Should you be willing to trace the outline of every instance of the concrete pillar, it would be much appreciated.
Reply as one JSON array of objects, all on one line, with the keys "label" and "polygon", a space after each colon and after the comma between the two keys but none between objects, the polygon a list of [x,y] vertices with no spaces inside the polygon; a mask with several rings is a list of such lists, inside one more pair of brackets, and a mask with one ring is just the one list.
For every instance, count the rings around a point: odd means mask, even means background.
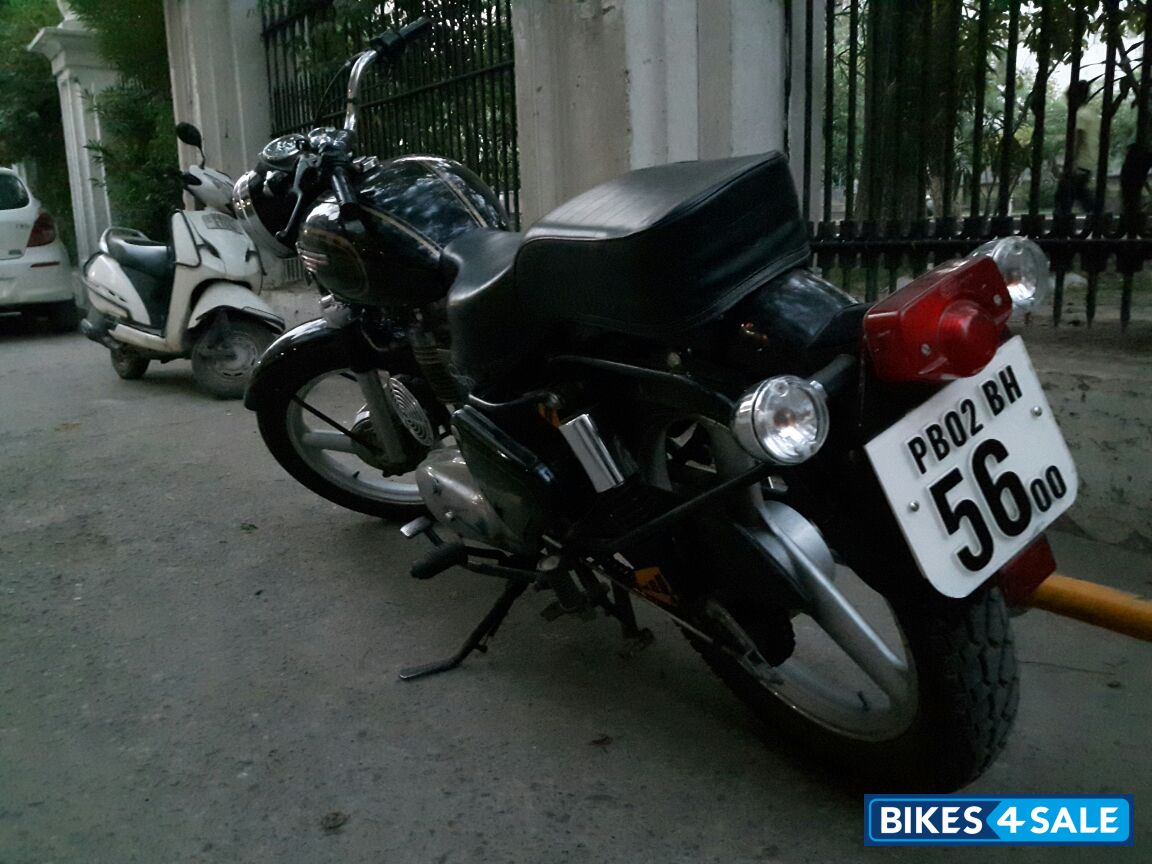
[{"label": "concrete pillar", "polygon": [[[262,39],[259,0],[164,0],[164,8],[175,120],[193,123],[202,131],[208,165],[236,177],[253,166],[258,152],[269,139],[271,131],[268,76]],[[179,143],[180,165],[186,165],[199,158],[195,150]]]},{"label": "concrete pillar", "polygon": [[[526,226],[562,201],[627,170],[675,161],[716,158],[785,149],[786,127],[794,175],[801,189],[804,94],[804,4],[794,2],[790,46],[785,21],[786,0],[514,0],[513,14],[523,222]],[[813,164],[818,164],[822,76],[816,67],[813,85]],[[814,0],[815,58],[821,56],[823,0]],[[785,100],[785,80],[790,58],[792,70],[791,99]]]},{"label": "concrete pillar", "polygon": [[68,167],[78,256],[81,263],[95,251],[100,234],[110,224],[111,216],[102,167],[85,147],[89,142],[101,140],[98,117],[89,109],[88,98],[117,83],[117,74],[106,65],[97,51],[95,35],[83,27],[64,7],[65,19],[59,26],[41,29],[27,49],[49,58],[59,91],[66,155]]}]

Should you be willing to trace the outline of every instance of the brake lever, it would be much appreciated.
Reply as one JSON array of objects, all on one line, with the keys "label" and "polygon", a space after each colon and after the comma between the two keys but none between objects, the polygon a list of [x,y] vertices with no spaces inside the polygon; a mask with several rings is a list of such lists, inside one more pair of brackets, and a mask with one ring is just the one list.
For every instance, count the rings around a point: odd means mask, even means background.
[{"label": "brake lever", "polygon": [[302,187],[303,180],[307,172],[318,167],[320,163],[320,156],[316,154],[301,154],[297,161],[293,182],[290,191],[296,194],[296,202],[288,221],[283,230],[276,232],[276,238],[283,243],[287,243],[291,236],[299,217],[301,208],[304,202],[304,197]]}]

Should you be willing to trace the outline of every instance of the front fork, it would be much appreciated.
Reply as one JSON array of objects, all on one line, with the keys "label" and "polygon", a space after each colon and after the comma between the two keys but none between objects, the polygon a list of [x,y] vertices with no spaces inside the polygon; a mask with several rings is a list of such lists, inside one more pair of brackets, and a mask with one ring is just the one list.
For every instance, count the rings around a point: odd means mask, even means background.
[{"label": "front fork", "polygon": [[403,462],[406,455],[402,436],[408,433],[401,429],[398,421],[399,415],[393,400],[390,372],[378,367],[376,352],[369,343],[352,308],[328,295],[320,301],[321,312],[329,326],[339,332],[350,360],[350,367],[364,397],[376,442],[387,461],[393,463]]}]

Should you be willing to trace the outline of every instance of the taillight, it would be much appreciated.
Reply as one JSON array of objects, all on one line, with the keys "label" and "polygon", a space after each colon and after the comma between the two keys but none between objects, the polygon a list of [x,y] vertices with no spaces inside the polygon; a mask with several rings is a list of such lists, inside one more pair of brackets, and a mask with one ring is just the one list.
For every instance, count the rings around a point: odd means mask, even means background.
[{"label": "taillight", "polygon": [[945,381],[977,374],[994,357],[1012,309],[1011,297],[998,267],[989,257],[956,261],[926,273],[872,307],[864,317],[864,338],[877,377],[886,381]]},{"label": "taillight", "polygon": [[1055,571],[1056,563],[1049,543],[1044,534],[1040,536],[1001,568],[997,576],[997,581],[1009,605],[1015,607],[1027,605],[1028,598],[1043,581]]},{"label": "taillight", "polygon": [[55,241],[57,235],[53,218],[47,211],[41,211],[33,226],[27,245],[29,247],[34,247],[47,245]]}]

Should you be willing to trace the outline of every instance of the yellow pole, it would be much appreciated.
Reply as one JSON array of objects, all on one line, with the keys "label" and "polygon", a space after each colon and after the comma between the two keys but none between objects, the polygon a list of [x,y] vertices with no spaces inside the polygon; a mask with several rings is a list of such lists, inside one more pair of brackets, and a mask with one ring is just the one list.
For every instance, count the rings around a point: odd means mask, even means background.
[{"label": "yellow pole", "polygon": [[1152,641],[1152,602],[1109,587],[1057,574],[1053,574],[1037,587],[1027,602],[1032,606],[1146,641]]}]

